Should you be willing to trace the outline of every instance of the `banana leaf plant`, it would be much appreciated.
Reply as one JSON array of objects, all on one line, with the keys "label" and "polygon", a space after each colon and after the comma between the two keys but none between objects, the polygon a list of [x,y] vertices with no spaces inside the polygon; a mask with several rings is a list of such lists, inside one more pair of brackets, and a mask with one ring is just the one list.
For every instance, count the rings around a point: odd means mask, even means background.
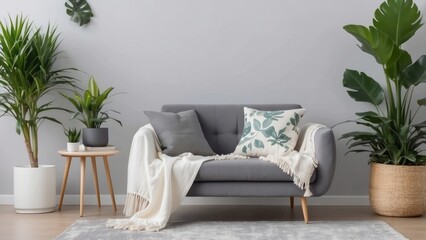
[{"label": "banana leaf plant", "polygon": [[100,128],[103,123],[110,119],[116,122],[122,126],[122,123],[118,120],[110,116],[110,112],[118,113],[117,111],[111,110],[102,110],[107,102],[106,101],[113,89],[112,87],[107,88],[105,91],[101,92],[93,76],[89,80],[88,87],[82,95],[76,91],[73,97],[65,96],[67,95],[62,94],[65,98],[69,100],[76,109],[77,110],[72,117],[72,119],[76,118],[84,124],[88,128]]},{"label": "banana leaf plant", "polygon": [[344,25],[344,30],[356,38],[360,43],[359,48],[373,57],[383,70],[384,76],[384,87],[377,81],[365,73],[350,69],[346,69],[343,76],[343,86],[347,88],[348,95],[358,102],[364,102],[372,105],[375,110],[356,113],[359,118],[353,122],[366,128],[366,131],[354,131],[344,134],[341,138],[348,139],[349,152],[369,152],[370,162],[398,165],[425,165],[425,156],[421,154],[422,150],[422,144],[426,143],[426,122],[415,123],[415,117],[420,107],[426,105],[426,99],[417,100],[418,106],[412,106],[413,90],[420,84],[426,82],[426,56],[424,55],[414,62],[408,52],[402,48],[402,44],[408,41],[422,25],[422,16],[416,4],[411,0],[387,0],[375,11],[372,26],[352,25]]},{"label": "banana leaf plant", "polygon": [[21,16],[16,16],[16,18],[9,17],[9,22],[0,22],[0,116],[8,116],[13,117],[16,121],[16,132],[23,135],[31,167],[38,167],[38,131],[40,126],[44,120],[52,121],[60,124],[60,122],[48,114],[53,110],[69,111],[63,108],[54,106],[52,101],[46,103],[43,99],[44,96],[59,88],[63,88],[67,86],[74,86],[74,79],[65,74],[70,70],[75,70],[70,68],[58,69],[54,66],[57,58],[61,53],[58,49],[59,46],[58,35],[55,28],[48,26],[46,30],[36,27],[28,19]]}]

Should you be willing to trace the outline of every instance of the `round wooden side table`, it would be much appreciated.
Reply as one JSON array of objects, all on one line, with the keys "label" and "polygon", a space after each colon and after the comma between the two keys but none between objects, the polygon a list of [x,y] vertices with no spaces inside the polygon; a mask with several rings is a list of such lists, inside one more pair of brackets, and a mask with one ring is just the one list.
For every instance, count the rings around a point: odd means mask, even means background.
[{"label": "round wooden side table", "polygon": [[69,171],[71,163],[72,157],[79,157],[80,159],[80,216],[83,217],[84,199],[84,190],[85,174],[86,158],[90,156],[92,166],[93,176],[97,198],[98,207],[101,207],[99,188],[96,161],[96,157],[102,157],[105,168],[106,175],[107,181],[108,186],[111,197],[113,208],[114,211],[117,211],[113,188],[108,162],[108,157],[115,155],[120,152],[117,150],[87,151],[70,152],[63,150],[57,151],[61,156],[66,157],[66,164],[63,177],[60,198],[58,206],[58,210],[61,210]]}]

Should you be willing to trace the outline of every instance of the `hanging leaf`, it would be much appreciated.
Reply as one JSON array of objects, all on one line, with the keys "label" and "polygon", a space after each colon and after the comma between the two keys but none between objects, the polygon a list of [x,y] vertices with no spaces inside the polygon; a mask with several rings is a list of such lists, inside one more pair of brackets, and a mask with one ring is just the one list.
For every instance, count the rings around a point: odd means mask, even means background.
[{"label": "hanging leaf", "polygon": [[93,14],[90,6],[86,0],[69,0],[65,3],[66,9],[67,7],[66,13],[70,16],[71,20],[77,23],[81,26],[90,22],[91,17],[95,16]]},{"label": "hanging leaf", "polygon": [[409,88],[411,86],[417,86],[418,84],[426,82],[426,55],[423,55],[415,62],[409,66],[403,71],[402,76],[402,83],[405,88]]},{"label": "hanging leaf", "polygon": [[373,56],[379,64],[391,64],[390,60],[396,60],[391,56],[398,55],[398,48],[395,48],[395,45],[389,37],[384,33],[380,31],[373,27],[368,28],[364,26],[360,25],[355,25],[352,24],[344,26],[344,30],[345,30],[356,38],[361,44],[360,49],[365,52]]},{"label": "hanging leaf", "polygon": [[347,92],[355,101],[362,102],[367,102],[372,104],[378,106],[383,102],[384,98],[384,92],[381,86],[373,79],[367,76],[365,73],[354,70],[347,69],[344,74],[343,82],[343,86],[349,89]]}]

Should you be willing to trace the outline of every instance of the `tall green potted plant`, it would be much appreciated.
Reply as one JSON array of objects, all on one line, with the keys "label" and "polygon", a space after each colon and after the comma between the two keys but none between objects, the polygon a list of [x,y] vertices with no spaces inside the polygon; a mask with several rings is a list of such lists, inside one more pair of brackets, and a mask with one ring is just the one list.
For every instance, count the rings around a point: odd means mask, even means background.
[{"label": "tall green potted plant", "polygon": [[16,120],[16,132],[23,135],[26,148],[30,162],[30,167],[23,166],[14,168],[14,195],[16,212],[46,212],[53,211],[55,206],[56,186],[56,171],[53,165],[39,165],[38,158],[39,147],[38,143],[39,127],[46,120],[58,123],[60,122],[48,114],[53,110],[66,110],[62,108],[53,106],[51,102],[44,102],[42,97],[65,85],[73,85],[73,79],[65,75],[66,71],[71,69],[55,69],[54,64],[59,54],[58,49],[59,44],[56,29],[48,26],[46,30],[36,27],[26,18],[18,15],[15,19],[9,18],[9,22],[0,22],[0,116],[10,116]]},{"label": "tall green potted plant", "polygon": [[423,214],[423,206],[422,187],[425,183],[423,176],[425,169],[425,156],[421,154],[424,149],[422,144],[426,143],[426,122],[416,123],[415,118],[420,107],[426,104],[426,99],[417,100],[418,105],[413,112],[413,90],[420,84],[426,82],[426,56],[422,56],[417,60],[413,62],[409,53],[402,48],[402,44],[409,40],[422,25],[422,16],[416,4],[411,0],[386,0],[375,12],[372,26],[347,25],[343,28],[359,41],[361,50],[373,56],[384,72],[384,89],[378,81],[361,72],[349,69],[344,72],[343,81],[343,86],[348,89],[348,93],[355,101],[368,103],[373,106],[373,111],[355,113],[359,118],[353,122],[368,129],[368,131],[355,131],[344,134],[341,138],[348,139],[349,152],[367,152],[371,163],[370,188],[370,202],[374,211],[381,215],[394,216],[415,216]]},{"label": "tall green potted plant", "polygon": [[120,121],[110,116],[110,112],[119,113],[112,110],[104,110],[104,107],[109,96],[113,89],[112,87],[107,88],[105,91],[101,92],[93,76],[89,80],[88,87],[82,95],[76,91],[73,97],[62,95],[67,99],[68,99],[77,110],[74,114],[72,118],[76,118],[84,124],[87,128],[83,128],[82,137],[83,145],[93,147],[103,147],[108,145],[108,128],[101,128],[101,125],[105,122],[110,119],[122,125]]}]

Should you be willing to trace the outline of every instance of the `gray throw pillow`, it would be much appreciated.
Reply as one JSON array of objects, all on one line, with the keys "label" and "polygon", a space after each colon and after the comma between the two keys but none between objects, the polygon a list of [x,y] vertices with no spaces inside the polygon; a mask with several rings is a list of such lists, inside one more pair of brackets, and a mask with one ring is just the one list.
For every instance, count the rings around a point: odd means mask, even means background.
[{"label": "gray throw pillow", "polygon": [[177,113],[163,112],[144,111],[155,131],[160,141],[163,148],[163,153],[164,153],[170,156],[176,156],[186,152],[190,152],[196,155],[208,156],[215,155],[205,138],[195,110],[189,110]]}]

